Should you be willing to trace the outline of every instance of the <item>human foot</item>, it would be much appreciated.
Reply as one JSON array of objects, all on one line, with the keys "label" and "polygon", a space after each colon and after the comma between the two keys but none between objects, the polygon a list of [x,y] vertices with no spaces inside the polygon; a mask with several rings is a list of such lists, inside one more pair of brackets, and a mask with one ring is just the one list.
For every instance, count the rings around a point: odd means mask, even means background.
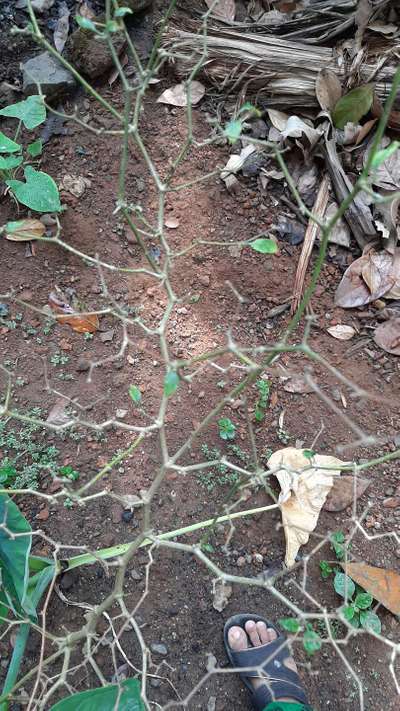
[{"label": "human foot", "polygon": [[[257,615],[237,615],[229,620],[225,627],[225,644],[227,653],[232,665],[238,669],[241,678],[251,693],[254,708],[258,711],[265,708],[270,701],[281,701],[307,703],[306,698],[299,679],[296,665],[288,650],[285,637],[277,633],[275,628]],[[240,668],[247,668],[251,670],[241,672]]]}]

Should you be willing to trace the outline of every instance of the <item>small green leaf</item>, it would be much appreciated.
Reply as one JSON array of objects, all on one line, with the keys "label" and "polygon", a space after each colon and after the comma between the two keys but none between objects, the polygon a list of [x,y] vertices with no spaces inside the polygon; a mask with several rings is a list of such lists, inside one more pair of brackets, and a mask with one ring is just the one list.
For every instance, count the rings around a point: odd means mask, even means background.
[{"label": "small green leaf", "polygon": [[111,20],[107,22],[105,28],[109,33],[112,33],[120,31],[120,27],[116,21],[112,20]]},{"label": "small green leaf", "polygon": [[34,158],[38,156],[42,153],[43,147],[43,141],[40,137],[27,146],[27,151],[30,156]]},{"label": "small green leaf", "polygon": [[273,254],[277,253],[278,249],[278,245],[274,240],[265,238],[259,238],[247,244],[255,251],[264,254]]},{"label": "small green leaf", "polygon": [[315,652],[320,650],[322,645],[322,641],[319,635],[315,631],[311,629],[307,629],[304,633],[303,638],[303,646],[305,650],[309,655],[313,655]]},{"label": "small green leaf", "polygon": [[82,29],[89,30],[93,32],[98,34],[98,31],[94,22],[88,18],[79,15],[75,15],[75,19],[77,23]]},{"label": "small green leaf", "polygon": [[17,472],[14,466],[7,464],[0,467],[0,481],[3,485],[8,480],[16,478]]},{"label": "small green leaf", "polygon": [[68,479],[72,481],[75,481],[79,479],[79,472],[76,470],[70,465],[66,465],[59,468],[59,475]]},{"label": "small green leaf", "polygon": [[345,534],[341,531],[332,534],[331,539],[332,547],[335,553],[338,560],[343,560],[345,556]]},{"label": "small green leaf", "polygon": [[20,154],[19,156],[12,155],[6,157],[0,156],[0,170],[10,170],[15,168],[19,166],[23,162],[23,158]]},{"label": "small green leaf", "polygon": [[374,156],[371,163],[371,168],[376,169],[390,157],[393,153],[397,151],[400,146],[400,141],[394,141],[384,149],[377,151]]},{"label": "small green leaf", "polygon": [[238,140],[242,132],[242,122],[238,119],[234,120],[230,120],[225,126],[224,133],[230,143],[233,144]]},{"label": "small green leaf", "polygon": [[0,130],[0,153],[12,153],[17,152],[21,150],[21,145],[9,138],[3,133]]},{"label": "small green leaf", "polygon": [[256,108],[251,102],[247,101],[241,107],[239,111],[239,114],[243,112],[251,111],[252,112],[256,112],[257,110]]},{"label": "small green leaf", "polygon": [[215,549],[214,548],[211,544],[207,543],[202,543],[201,546],[201,550],[204,552],[213,553]]},{"label": "small green leaf", "polygon": [[304,452],[303,453],[304,457],[310,460],[311,460],[314,455],[315,455],[315,451],[310,449],[306,449],[302,451]]},{"label": "small green leaf", "polygon": [[329,563],[325,560],[321,560],[319,563],[320,570],[321,574],[322,579],[327,579],[333,571],[333,570]]},{"label": "small green leaf", "polygon": [[352,598],[355,591],[355,585],[352,579],[348,576],[341,572],[337,572],[334,579],[334,589],[339,595],[343,597]]},{"label": "small green leaf", "polygon": [[377,614],[370,610],[362,610],[360,613],[360,620],[362,627],[368,631],[373,632],[379,634],[381,633],[381,622]]},{"label": "small green leaf", "polygon": [[221,439],[226,440],[234,440],[236,432],[236,428],[233,422],[228,418],[222,418],[218,420],[219,430],[219,435]]},{"label": "small green leaf", "polygon": [[115,11],[114,16],[118,18],[121,17],[123,17],[128,14],[133,14],[133,12],[130,8],[126,7],[123,7],[119,8]]},{"label": "small green leaf", "polygon": [[14,195],[19,202],[36,211],[41,212],[60,212],[61,206],[58,188],[52,177],[43,172],[34,170],[33,166],[26,166],[24,173],[26,181],[25,183],[18,180],[5,180],[6,184],[10,187]]},{"label": "small green leaf", "polygon": [[179,376],[176,372],[171,370],[166,375],[164,381],[164,394],[168,397],[174,394],[177,389],[179,385],[180,380]]},{"label": "small green leaf", "polygon": [[354,617],[356,611],[354,605],[349,605],[347,606],[343,606],[341,609],[343,616],[347,621],[351,621]]},{"label": "small green leaf", "polygon": [[8,106],[0,110],[0,115],[17,118],[21,120],[27,129],[33,129],[45,121],[46,117],[46,109],[42,97],[38,95],[33,95],[20,102]]},{"label": "small green leaf", "polygon": [[51,707],[50,711],[111,711],[115,709],[119,711],[144,711],[144,706],[140,694],[140,682],[136,679],[127,679],[119,685],[115,684],[97,688],[74,694],[63,699]]},{"label": "small green leaf", "polygon": [[332,111],[332,118],[335,128],[344,129],[345,125],[350,122],[357,124],[362,117],[366,115],[371,108],[373,101],[374,88],[373,84],[368,84],[352,90],[347,94],[339,99]]},{"label": "small green leaf", "polygon": [[290,633],[298,633],[301,628],[301,624],[296,619],[292,618],[281,618],[283,619],[279,619],[279,623],[282,628],[286,631]]},{"label": "small green leaf", "polygon": [[129,389],[129,394],[134,403],[140,403],[142,397],[140,389],[135,385],[131,385]]},{"label": "small green leaf", "polygon": [[371,606],[373,601],[373,598],[371,594],[367,592],[357,593],[355,600],[355,605],[361,610],[365,610]]}]

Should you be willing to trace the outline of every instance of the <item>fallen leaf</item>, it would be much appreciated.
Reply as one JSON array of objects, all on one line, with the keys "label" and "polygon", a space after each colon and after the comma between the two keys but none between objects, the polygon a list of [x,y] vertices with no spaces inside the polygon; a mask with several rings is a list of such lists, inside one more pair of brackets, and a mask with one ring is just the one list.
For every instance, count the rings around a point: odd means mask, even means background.
[{"label": "fallen leaf", "polygon": [[[340,218],[335,224],[329,236],[329,241],[330,243],[339,245],[346,248],[350,248],[350,240],[351,236],[349,227],[343,218]],[[331,202],[328,206],[325,212],[325,220],[328,222],[336,213],[338,209],[338,206],[336,202]]]},{"label": "fallen leaf", "polygon": [[327,332],[336,339],[341,340],[350,340],[356,333],[355,329],[351,326],[343,324],[337,324],[337,325],[327,328]]},{"label": "fallen leaf", "polygon": [[99,321],[96,313],[81,313],[77,312],[65,297],[61,290],[56,287],[56,290],[50,293],[49,298],[49,304],[52,310],[56,315],[55,317],[58,322],[63,324],[67,324],[71,326],[73,330],[79,333],[93,333],[97,331],[99,327]]},{"label": "fallen leaf", "polygon": [[175,229],[179,227],[180,223],[181,222],[177,219],[173,217],[171,217],[166,219],[164,225],[169,229]]},{"label": "fallen leaf", "polygon": [[[381,187],[387,190],[394,190],[400,188],[400,149],[398,149],[393,152],[375,169],[371,171],[371,179],[373,184]],[[385,150],[391,143],[389,138],[384,137],[379,146],[378,151]],[[364,158],[364,166],[368,159],[369,151],[366,151]]]},{"label": "fallen leaf", "polygon": [[385,607],[395,615],[400,615],[400,575],[394,570],[372,566],[364,562],[358,563],[342,563],[342,567],[350,578],[372,595],[374,599],[381,603]]},{"label": "fallen leaf", "polygon": [[364,494],[371,482],[371,480],[361,477],[345,476],[341,476],[334,480],[333,486],[328,495],[325,503],[323,509],[330,512],[336,512],[344,510]]},{"label": "fallen leaf", "polygon": [[73,423],[74,420],[69,413],[68,415],[67,409],[70,405],[69,401],[64,398],[59,398],[51,409],[47,418],[46,423],[50,425],[61,426],[65,425],[68,423]]},{"label": "fallen leaf", "polygon": [[[307,450],[290,447],[275,451],[266,464],[278,479],[281,489],[279,500],[286,541],[285,565],[289,568],[293,566],[300,547],[308,542],[310,533],[316,528],[320,511],[326,500],[327,496],[333,485],[334,477],[339,476],[342,467],[345,463],[332,456],[315,454],[311,456],[306,456]],[[324,469],[320,467],[332,467],[332,469]]]},{"label": "fallen leaf", "polygon": [[381,22],[380,21],[376,21],[369,24],[368,25],[367,29],[371,31],[379,33],[390,36],[391,35],[395,35],[399,31],[398,25],[394,24]]},{"label": "fallen leaf", "polygon": [[62,53],[68,36],[69,30],[69,19],[70,13],[67,6],[65,1],[60,4],[59,11],[59,18],[56,25],[54,32],[54,44],[58,52]]},{"label": "fallen leaf", "polygon": [[389,353],[400,356],[400,318],[398,317],[381,323],[375,330],[374,335],[374,340],[377,345],[384,350]]},{"label": "fallen leaf", "polygon": [[38,520],[42,521],[46,521],[49,517],[50,513],[48,508],[46,507],[45,507],[37,514],[35,518]]},{"label": "fallen leaf", "polygon": [[335,294],[335,304],[343,308],[353,308],[367,304],[380,298],[392,287],[395,281],[393,277],[387,281],[381,282],[381,288],[376,292],[371,293],[363,277],[363,271],[369,265],[369,255],[365,254],[353,262],[348,268],[344,274]]},{"label": "fallen leaf", "polygon": [[226,20],[230,21],[234,21],[236,12],[235,0],[204,0],[209,8],[212,8],[212,14]]},{"label": "fallen leaf", "polygon": [[374,88],[372,83],[354,89],[344,96],[339,99],[332,111],[332,119],[335,127],[343,130],[346,124],[350,122],[358,124],[360,120],[371,108],[373,102]]},{"label": "fallen leaf", "polygon": [[284,137],[300,138],[304,134],[306,135],[311,147],[319,140],[324,130],[320,128],[316,129],[297,116],[293,115],[288,118],[285,128],[281,132]]},{"label": "fallen leaf", "polygon": [[63,177],[61,182],[59,186],[60,190],[65,190],[74,196],[80,198],[84,193],[87,187],[91,187],[91,181],[83,176],[78,176],[70,174],[63,175]]},{"label": "fallen leaf", "polygon": [[271,109],[267,109],[268,116],[272,124],[272,126],[280,132],[284,130],[287,124],[289,117],[287,114],[278,110]]},{"label": "fallen leaf", "polygon": [[388,252],[384,251],[377,253],[371,250],[367,256],[367,260],[362,269],[362,276],[369,289],[372,294],[379,294],[379,297],[385,295],[394,285],[396,280],[393,271],[393,257]]},{"label": "fallen leaf", "polygon": [[357,137],[355,143],[355,145],[359,145],[362,141],[368,134],[376,123],[377,123],[377,119],[373,118],[366,122],[360,129]]},{"label": "fallen leaf", "polygon": [[294,375],[289,377],[284,384],[283,389],[287,392],[297,394],[302,394],[314,392],[312,388],[306,381],[303,375]]},{"label": "fallen leaf", "polygon": [[225,183],[228,190],[232,190],[232,189],[237,181],[235,174],[240,171],[247,157],[256,151],[256,145],[250,144],[243,148],[239,154],[232,154],[224,168],[220,173],[220,177]]},{"label": "fallen leaf", "polygon": [[223,580],[219,578],[213,580],[213,608],[221,613],[227,605],[232,594],[232,586],[228,584]]},{"label": "fallen leaf", "polygon": [[45,232],[45,225],[40,220],[34,219],[26,219],[7,223],[5,238],[11,241],[18,241],[18,242],[34,240],[43,236]]},{"label": "fallen leaf", "polygon": [[316,85],[316,97],[323,111],[331,111],[342,96],[342,88],[339,80],[336,74],[331,69],[322,69],[317,76]]},{"label": "fallen leaf", "polygon": [[[180,83],[171,88],[165,90],[156,101],[158,102],[179,107],[183,107],[187,106],[187,88],[185,83]],[[192,105],[196,105],[203,97],[205,93],[205,86],[200,82],[196,80],[190,81],[190,97]]]}]

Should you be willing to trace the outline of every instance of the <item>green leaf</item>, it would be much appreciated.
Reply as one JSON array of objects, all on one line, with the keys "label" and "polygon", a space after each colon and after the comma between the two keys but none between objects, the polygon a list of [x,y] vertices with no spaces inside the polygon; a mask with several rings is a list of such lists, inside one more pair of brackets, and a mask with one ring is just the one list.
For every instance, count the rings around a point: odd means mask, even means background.
[{"label": "green leaf", "polygon": [[355,614],[355,609],[354,605],[351,605],[347,606],[343,606],[341,609],[343,616],[347,621],[351,621],[354,618]]},{"label": "green leaf", "polygon": [[142,397],[140,389],[135,385],[131,385],[129,389],[129,394],[134,403],[140,403]]},{"label": "green leaf", "polygon": [[34,158],[38,156],[42,153],[43,147],[43,141],[40,137],[27,146],[27,151],[30,156]]},{"label": "green leaf", "polygon": [[321,560],[319,563],[320,570],[321,574],[322,579],[327,579],[333,571],[333,570],[329,563],[325,560]]},{"label": "green leaf", "polygon": [[371,606],[373,601],[373,596],[369,593],[367,592],[357,593],[355,600],[355,606],[359,608],[361,610],[365,610]]},{"label": "green leaf", "polygon": [[264,254],[275,254],[278,250],[278,245],[274,240],[265,238],[260,238],[248,243],[251,248],[255,251]]},{"label": "green leaf", "polygon": [[3,485],[7,480],[15,478],[17,474],[15,467],[9,464],[7,464],[0,467],[0,481]]},{"label": "green leaf", "polygon": [[332,111],[332,117],[333,123],[336,128],[343,129],[347,123],[351,122],[357,124],[361,118],[367,114],[371,107],[373,102],[374,87],[373,84],[368,84],[352,90],[347,94],[339,99]]},{"label": "green leaf", "polygon": [[119,8],[115,11],[114,16],[115,17],[120,18],[118,17],[123,17],[128,14],[133,14],[133,12],[130,8],[126,7],[122,7],[120,8]]},{"label": "green leaf", "polygon": [[241,107],[239,111],[239,114],[243,112],[252,111],[252,112],[256,112],[257,110],[256,108],[251,102],[247,101]]},{"label": "green leaf", "polygon": [[340,596],[350,598],[352,597],[355,591],[355,585],[352,579],[348,576],[341,572],[337,572],[334,579],[334,589]]},{"label": "green leaf", "polygon": [[345,556],[345,534],[341,531],[332,534],[331,539],[332,547],[335,553],[338,560],[343,560]]},{"label": "green leaf", "polygon": [[233,422],[228,418],[222,418],[218,420],[219,430],[219,435],[221,439],[226,440],[234,440],[236,432],[236,428]]},{"label": "green leaf", "polygon": [[112,33],[120,31],[120,27],[116,21],[112,20],[111,20],[107,22],[105,28],[109,33]]},{"label": "green leaf", "polygon": [[315,652],[320,650],[322,645],[322,641],[319,635],[315,631],[311,629],[307,629],[303,636],[303,646],[305,650],[309,655],[313,655]]},{"label": "green leaf", "polygon": [[75,15],[75,19],[77,23],[82,29],[89,30],[93,32],[98,34],[98,31],[94,22],[88,18],[79,15]]},{"label": "green leaf", "polygon": [[[140,697],[140,682],[136,679],[128,679],[119,685],[112,685],[81,692],[65,698],[60,701],[51,707],[50,711],[112,711],[117,708],[120,711],[144,711],[144,706]],[[121,688],[122,692],[118,698],[118,693]]]},{"label": "green leaf", "polygon": [[[0,530],[0,561],[2,586],[10,603],[14,609],[24,608],[30,615],[32,611],[27,599],[27,592],[29,569],[29,556],[31,545],[31,528],[28,522],[21,513],[17,505],[6,495],[2,494],[0,498],[0,520],[3,526]],[[11,537],[16,534],[27,534],[16,537]]]},{"label": "green leaf", "polygon": [[311,460],[314,455],[315,455],[315,451],[310,449],[306,449],[302,451],[304,452],[303,453],[304,457],[310,460]]},{"label": "green leaf", "polygon": [[371,168],[376,169],[390,157],[393,153],[397,151],[400,146],[400,141],[394,141],[384,149],[377,151],[374,156],[371,163]]},{"label": "green leaf", "polygon": [[37,171],[31,166],[26,166],[24,173],[26,181],[25,183],[18,180],[7,180],[6,182],[19,202],[36,211],[41,212],[59,212],[61,207],[58,188],[52,177],[43,172]]},{"label": "green leaf", "polygon": [[177,389],[179,385],[180,379],[178,374],[174,371],[169,371],[166,375],[164,381],[164,394],[168,397],[174,394]]},{"label": "green leaf", "polygon": [[0,130],[0,153],[12,153],[17,152],[21,150],[22,146],[9,138],[3,133]]},{"label": "green leaf", "polygon": [[281,618],[283,619],[279,619],[279,623],[282,628],[286,631],[290,633],[298,633],[301,628],[301,624],[296,619],[292,618]]},{"label": "green leaf", "polygon": [[242,132],[242,122],[238,119],[232,120],[227,123],[224,130],[224,133],[230,143],[233,144],[237,141],[240,136]]},{"label": "green leaf", "polygon": [[42,97],[38,95],[33,95],[22,101],[6,107],[0,110],[0,115],[17,118],[21,120],[27,129],[32,129],[43,123],[46,118],[46,109]]},{"label": "green leaf", "polygon": [[0,156],[0,170],[10,170],[19,166],[23,162],[23,158],[21,155],[17,156],[13,155],[5,157]]},{"label": "green leaf", "polygon": [[381,633],[381,622],[377,614],[370,610],[362,610],[360,613],[360,621],[363,628],[369,631],[379,634]]}]

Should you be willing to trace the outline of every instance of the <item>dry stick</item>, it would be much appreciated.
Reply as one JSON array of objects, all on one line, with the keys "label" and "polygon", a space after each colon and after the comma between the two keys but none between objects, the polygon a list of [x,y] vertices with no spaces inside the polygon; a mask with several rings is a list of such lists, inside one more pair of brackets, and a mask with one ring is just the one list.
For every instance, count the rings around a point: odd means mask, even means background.
[{"label": "dry stick", "polygon": [[[306,273],[312,252],[313,246],[320,229],[316,222],[310,219],[308,224],[298,265],[294,285],[291,309],[291,316],[295,313],[301,301]],[[313,214],[320,219],[323,219],[328,202],[329,190],[329,179],[325,175],[319,189],[313,209]]]}]

